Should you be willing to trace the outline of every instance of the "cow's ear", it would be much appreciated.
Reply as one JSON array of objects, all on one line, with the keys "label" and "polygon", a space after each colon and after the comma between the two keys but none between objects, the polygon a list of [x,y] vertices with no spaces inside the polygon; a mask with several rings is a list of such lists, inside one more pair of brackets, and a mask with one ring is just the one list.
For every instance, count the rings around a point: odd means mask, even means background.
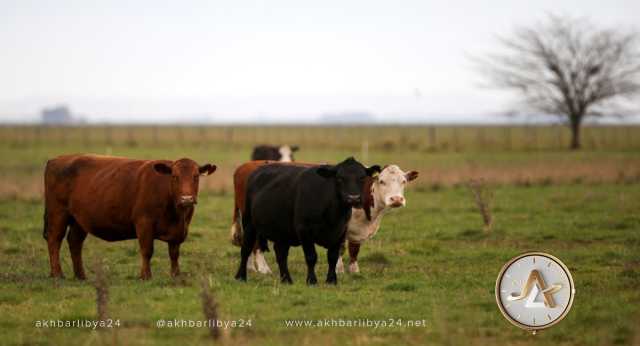
[{"label": "cow's ear", "polygon": [[417,178],[419,174],[417,171],[410,171],[405,174],[405,178],[409,181],[415,180]]},{"label": "cow's ear", "polygon": [[325,178],[330,178],[335,177],[337,172],[334,166],[324,165],[326,166],[321,166],[316,170],[317,174]]},{"label": "cow's ear", "polygon": [[295,152],[299,150],[299,146],[295,145],[294,145],[290,147],[291,151],[294,152]]},{"label": "cow's ear", "polygon": [[372,176],[376,173],[380,173],[381,171],[381,169],[379,165],[374,165],[367,168],[366,169],[366,173],[368,176]]},{"label": "cow's ear", "polygon": [[168,175],[172,174],[172,170],[170,166],[164,163],[160,162],[153,164],[153,166],[155,171],[160,174]]},{"label": "cow's ear", "polygon": [[199,167],[199,173],[202,175],[209,175],[215,172],[218,166],[210,164],[206,164],[204,165]]}]

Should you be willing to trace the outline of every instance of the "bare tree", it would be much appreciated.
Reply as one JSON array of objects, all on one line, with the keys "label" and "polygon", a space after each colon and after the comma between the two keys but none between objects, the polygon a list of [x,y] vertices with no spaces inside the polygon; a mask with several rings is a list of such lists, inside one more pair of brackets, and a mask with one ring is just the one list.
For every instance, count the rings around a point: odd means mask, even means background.
[{"label": "bare tree", "polygon": [[638,101],[632,98],[640,95],[640,39],[637,33],[613,29],[596,28],[589,20],[549,15],[546,21],[536,26],[518,28],[509,38],[499,38],[503,51],[476,60],[492,85],[501,88],[515,90],[520,94],[522,103],[518,106],[519,111],[534,112],[538,114],[560,116],[569,126],[572,133],[570,149],[580,149],[580,126],[585,118],[607,116],[626,116],[637,110]]}]

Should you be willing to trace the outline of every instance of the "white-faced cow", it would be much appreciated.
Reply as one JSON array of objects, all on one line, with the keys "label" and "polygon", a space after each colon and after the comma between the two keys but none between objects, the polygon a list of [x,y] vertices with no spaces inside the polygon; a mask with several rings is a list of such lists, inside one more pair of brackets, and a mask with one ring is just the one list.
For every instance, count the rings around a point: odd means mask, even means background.
[{"label": "white-faced cow", "polygon": [[279,146],[262,145],[254,147],[252,154],[251,160],[265,160],[285,162],[291,162],[295,161],[293,155],[293,153],[299,150],[299,146],[291,146],[287,145]]},{"label": "white-faced cow", "polygon": [[[359,268],[357,258],[361,245],[367,240],[373,237],[379,230],[383,215],[392,209],[406,206],[406,200],[404,196],[404,189],[407,183],[419,177],[417,171],[404,172],[396,165],[390,165],[385,167],[379,175],[372,179],[371,188],[371,198],[369,204],[370,216],[365,214],[365,209],[353,209],[352,216],[348,224],[347,237],[350,258],[349,271],[353,273],[359,272]],[[341,253],[337,266],[337,272],[344,272],[344,268],[342,259],[343,247]]]},{"label": "white-faced cow", "polygon": [[327,248],[327,257],[329,265],[326,282],[330,284],[337,284],[336,266],[341,246],[345,240],[347,222],[351,217],[352,208],[361,208],[363,201],[362,193],[365,179],[381,169],[377,165],[367,168],[351,157],[334,166],[328,165],[309,167],[280,164],[270,164],[261,166],[250,175],[247,183],[245,211],[242,217],[243,232],[240,265],[235,278],[246,282],[247,272],[247,261],[258,238],[262,242],[273,241],[282,283],[292,283],[287,263],[289,247],[302,245],[308,270],[306,283],[312,285],[317,283],[315,272],[317,257],[314,243]]}]

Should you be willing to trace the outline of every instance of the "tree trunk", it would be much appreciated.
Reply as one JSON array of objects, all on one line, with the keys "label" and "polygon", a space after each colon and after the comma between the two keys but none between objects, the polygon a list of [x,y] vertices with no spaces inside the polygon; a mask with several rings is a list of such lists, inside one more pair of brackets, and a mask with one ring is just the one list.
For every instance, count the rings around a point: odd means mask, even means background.
[{"label": "tree trunk", "polygon": [[581,117],[573,117],[570,121],[571,135],[571,140],[570,149],[572,150],[576,150],[580,149],[581,145],[580,140],[580,135]]}]

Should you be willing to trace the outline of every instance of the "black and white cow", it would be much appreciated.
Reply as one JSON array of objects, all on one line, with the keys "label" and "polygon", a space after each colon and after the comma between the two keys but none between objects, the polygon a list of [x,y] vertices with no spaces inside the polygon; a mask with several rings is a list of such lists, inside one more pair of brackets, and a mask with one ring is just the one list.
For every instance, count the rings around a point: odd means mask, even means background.
[{"label": "black and white cow", "polygon": [[[362,209],[353,208],[351,217],[347,227],[346,242],[348,244],[349,260],[348,272],[355,273],[360,271],[358,263],[358,255],[361,246],[375,235],[379,229],[384,215],[393,209],[404,207],[406,203],[404,192],[406,185],[417,178],[419,173],[413,170],[405,172],[398,165],[389,165],[384,167],[380,173],[375,178],[367,179],[367,184],[364,188],[364,193],[370,192],[369,196],[363,196],[364,202],[368,204]],[[249,269],[265,274],[271,273],[271,269],[266,261],[262,251],[256,248],[255,255],[256,268],[249,265]],[[343,254],[345,250],[343,246],[336,267],[338,273],[344,273]]]},{"label": "black and white cow", "polygon": [[292,146],[286,145],[280,146],[261,145],[254,147],[251,158],[252,161],[259,160],[268,160],[284,162],[291,162],[295,161],[293,155],[293,153],[299,150],[299,146]]},{"label": "black and white cow", "polygon": [[376,165],[366,168],[352,157],[336,165],[324,165],[313,167],[307,167],[273,164],[260,167],[249,176],[247,186],[245,212],[241,217],[244,231],[240,265],[235,279],[246,281],[247,273],[247,262],[257,239],[273,241],[282,283],[293,283],[287,265],[289,247],[302,245],[308,270],[306,284],[316,284],[315,266],[317,261],[316,244],[327,248],[327,257],[329,265],[326,282],[330,284],[337,284],[336,266],[341,244],[345,241],[346,228],[353,207],[362,207],[363,200],[362,193],[365,179],[380,171],[380,167]]}]

